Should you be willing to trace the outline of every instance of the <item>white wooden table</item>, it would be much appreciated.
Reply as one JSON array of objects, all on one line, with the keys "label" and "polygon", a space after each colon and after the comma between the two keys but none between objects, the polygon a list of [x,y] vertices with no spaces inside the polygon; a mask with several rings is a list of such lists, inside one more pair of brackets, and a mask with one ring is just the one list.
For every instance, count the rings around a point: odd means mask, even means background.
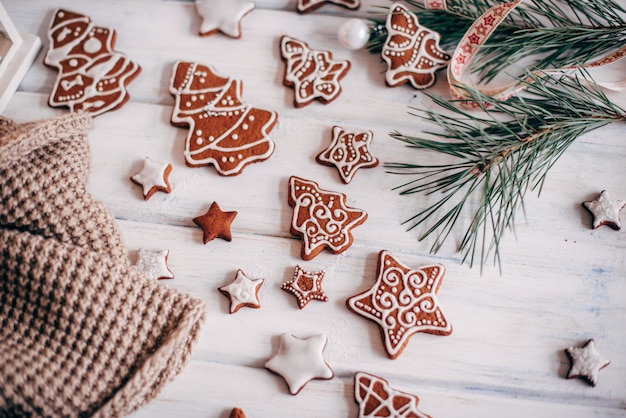
[{"label": "white wooden table", "polygon": [[[97,24],[117,29],[117,49],[140,63],[143,72],[129,86],[131,99],[122,109],[99,116],[90,135],[93,158],[90,191],[114,213],[134,263],[138,248],[170,249],[169,264],[176,278],[161,282],[205,300],[209,311],[192,359],[184,371],[134,417],[227,417],[231,407],[241,407],[249,417],[357,417],[353,393],[353,373],[362,370],[388,379],[393,387],[420,396],[420,410],[435,417],[626,417],[626,234],[606,227],[592,231],[590,216],[580,204],[607,188],[615,198],[626,199],[626,124],[614,124],[580,138],[552,169],[541,197],[528,193],[525,217],[520,214],[515,235],[508,233],[502,245],[502,274],[489,264],[483,271],[460,264],[455,237],[435,256],[428,253],[432,241],[417,242],[418,231],[407,232],[401,223],[425,203],[421,197],[402,197],[390,189],[404,180],[380,167],[360,171],[349,185],[342,184],[335,169],[316,163],[315,156],[329,144],[332,125],[374,131],[373,154],[383,162],[411,161],[417,155],[387,135],[393,130],[417,135],[425,126],[408,112],[408,106],[429,106],[429,99],[407,85],[393,90],[384,86],[384,64],[365,50],[347,51],[337,42],[337,28],[347,17],[364,16],[378,6],[389,6],[388,0],[365,0],[359,13],[327,5],[314,14],[301,16],[295,13],[295,0],[256,0],[256,9],[242,20],[243,37],[237,41],[220,34],[202,38],[196,35],[200,20],[191,1],[3,0],[4,4],[19,30],[40,35],[44,47],[4,113],[20,122],[44,119],[67,111],[46,106],[57,72],[42,65],[47,44],[46,31],[55,8],[62,7],[90,16]],[[169,121],[174,101],[167,88],[176,60],[190,60],[212,65],[221,73],[244,81],[244,101],[279,113],[279,124],[270,135],[277,145],[274,156],[234,177],[220,177],[212,167],[187,168],[182,157],[187,130],[171,126]],[[375,279],[377,254],[385,248],[411,267],[437,262],[448,267],[438,298],[455,331],[448,337],[415,334],[398,360],[387,359],[377,325],[346,310],[345,299],[370,287]],[[354,231],[354,245],[343,254],[333,255],[326,251],[308,263],[299,259],[301,241],[288,233],[292,211],[287,202],[287,181],[292,174],[316,181],[324,189],[346,193],[350,206],[368,211],[369,219]],[[328,106],[316,102],[300,110],[292,106],[293,90],[282,86],[284,70],[278,47],[281,35],[289,35],[352,62],[352,69],[342,82],[343,94]],[[313,380],[296,396],[290,395],[283,379],[262,367],[277,350],[282,332],[304,337],[323,332],[329,340],[324,356],[335,372],[334,380]],[[300,311],[293,296],[279,289],[298,264],[309,270],[325,269],[328,303],[313,302]],[[601,371],[595,388],[579,379],[565,379],[570,364],[563,349],[583,343],[593,337],[600,353],[612,363]],[[233,280],[238,269],[266,281],[259,294],[262,307],[229,314],[227,299],[217,289]],[[144,202],[140,188],[129,180],[145,157],[172,162],[172,194],[158,193]],[[201,231],[191,219],[205,213],[214,200],[226,211],[239,211],[232,225],[233,242],[217,239],[203,246]],[[434,91],[446,94],[445,76],[441,72]],[[624,106],[626,99],[615,93],[611,97]]]}]

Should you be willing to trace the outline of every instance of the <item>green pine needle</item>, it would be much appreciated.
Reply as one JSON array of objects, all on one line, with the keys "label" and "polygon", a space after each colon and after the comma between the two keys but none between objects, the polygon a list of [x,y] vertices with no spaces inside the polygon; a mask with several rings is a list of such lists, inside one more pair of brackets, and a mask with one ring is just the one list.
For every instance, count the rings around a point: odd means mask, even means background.
[{"label": "green pine needle", "polygon": [[492,255],[495,263],[500,264],[500,241],[506,230],[514,227],[516,214],[523,205],[524,196],[528,189],[540,191],[550,169],[574,140],[583,134],[615,121],[626,121],[626,111],[611,102],[582,69],[579,77],[526,75],[520,82],[526,84],[526,93],[503,102],[487,96],[474,89],[463,88],[469,99],[484,105],[481,115],[457,108],[454,104],[428,93],[440,111],[413,109],[415,115],[437,126],[438,130],[426,133],[431,137],[416,137],[394,132],[390,136],[405,143],[408,147],[447,155],[455,162],[439,165],[408,163],[386,163],[388,173],[406,175],[411,179],[395,188],[403,195],[418,193],[436,197],[435,201],[405,222],[411,229],[420,226],[425,230],[419,238],[435,237],[430,251],[436,253],[450,235],[460,217],[468,211],[471,221],[457,249],[471,266],[478,257],[482,266]]}]

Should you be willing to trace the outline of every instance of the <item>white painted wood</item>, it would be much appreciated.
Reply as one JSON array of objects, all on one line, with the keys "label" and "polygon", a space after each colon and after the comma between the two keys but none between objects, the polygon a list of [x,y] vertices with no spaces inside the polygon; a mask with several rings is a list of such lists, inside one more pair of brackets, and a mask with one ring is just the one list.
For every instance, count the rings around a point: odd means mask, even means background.
[{"label": "white painted wood", "polygon": [[[241,406],[250,417],[356,417],[352,377],[359,370],[381,375],[398,389],[419,395],[422,410],[434,417],[476,416],[487,417],[617,417],[626,415],[626,281],[625,234],[608,228],[590,229],[591,216],[580,205],[604,189],[626,200],[624,124],[614,124],[579,138],[552,169],[541,196],[528,192],[525,214],[519,213],[515,236],[510,232],[502,244],[503,274],[490,265],[481,270],[461,265],[452,240],[436,256],[428,254],[431,241],[417,242],[418,231],[407,232],[401,222],[428,204],[428,197],[403,197],[391,190],[405,179],[385,172],[384,167],[360,171],[350,185],[342,185],[335,169],[317,164],[314,156],[328,145],[333,124],[374,131],[373,153],[383,162],[413,161],[425,157],[388,137],[391,130],[417,134],[428,127],[408,113],[410,106],[430,106],[427,97],[409,87],[385,88],[380,60],[365,51],[344,51],[334,36],[338,25],[352,13],[321,12],[301,17],[292,11],[293,0],[260,1],[243,22],[243,39],[234,40],[218,35],[202,39],[194,34],[199,22],[191,2],[138,0],[113,2],[57,0],[53,6],[43,0],[3,2],[18,27],[41,36],[47,49],[46,29],[56,5],[89,14],[96,23],[117,29],[117,49],[140,62],[143,73],[128,86],[132,98],[122,109],[99,116],[90,135],[93,159],[89,190],[115,214],[133,262],[138,248],[170,249],[170,266],[176,279],[161,282],[207,301],[208,316],[190,364],[156,399],[135,413],[134,417],[227,417],[231,407]],[[169,125],[173,102],[167,86],[175,60],[191,59],[213,65],[222,73],[244,81],[244,101],[279,113],[279,124],[270,134],[277,148],[270,160],[249,166],[239,177],[221,178],[211,167],[187,168],[182,157],[186,130]],[[415,334],[397,361],[386,358],[377,326],[345,309],[345,299],[368,288],[374,282],[378,250],[387,249],[411,267],[439,261],[448,267],[438,298],[455,331],[449,337]],[[292,174],[315,180],[324,188],[347,193],[349,205],[368,211],[369,219],[354,231],[355,245],[339,256],[325,252],[308,263],[299,259],[300,241],[289,234],[290,209],[287,203],[287,181]],[[299,110],[292,106],[293,91],[281,85],[284,65],[280,60],[277,41],[283,33],[300,38],[316,48],[332,50],[338,59],[350,59],[354,66],[343,82],[343,95],[327,106],[316,103]],[[296,396],[289,395],[285,383],[262,366],[278,350],[278,336],[285,331],[302,337],[322,332],[330,337],[325,356],[337,375],[332,381],[313,381]],[[42,52],[3,114],[20,121],[38,120],[65,112],[46,105],[56,73],[42,64]],[[562,350],[590,338],[596,339],[597,348],[612,363],[600,373],[597,388],[578,380],[565,380],[569,363]],[[312,302],[303,310],[298,310],[293,296],[279,289],[297,266],[327,271],[325,286],[330,302]],[[216,289],[232,280],[238,268],[266,281],[260,292],[261,307],[228,314],[228,300]],[[140,188],[129,180],[145,157],[172,162],[172,194],[158,193],[144,202]],[[203,214],[213,201],[238,214],[232,226],[233,242],[216,240],[205,245],[191,218]],[[443,73],[433,91],[446,95]],[[611,93],[616,102],[626,104],[624,94]],[[367,5],[387,4],[368,0]]]}]

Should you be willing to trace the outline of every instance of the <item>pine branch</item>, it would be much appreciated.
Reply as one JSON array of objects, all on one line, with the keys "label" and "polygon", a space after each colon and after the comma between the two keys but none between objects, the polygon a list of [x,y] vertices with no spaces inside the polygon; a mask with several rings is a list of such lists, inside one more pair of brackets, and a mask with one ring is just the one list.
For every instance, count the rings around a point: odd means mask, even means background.
[{"label": "pine branch", "polygon": [[453,159],[454,163],[439,165],[404,163],[386,163],[385,167],[389,173],[405,175],[412,179],[395,188],[403,195],[418,193],[435,197],[434,202],[406,221],[410,229],[420,226],[426,227],[419,240],[434,236],[431,252],[436,253],[442,246],[463,214],[469,213],[470,223],[457,249],[463,254],[463,262],[468,261],[472,266],[477,256],[482,266],[492,255],[495,263],[500,264],[500,241],[507,229],[513,228],[516,214],[523,205],[523,199],[527,190],[541,190],[550,169],[576,138],[585,133],[616,121],[626,121],[626,111],[611,102],[584,72],[579,78],[555,77],[530,74],[521,81],[527,85],[527,94],[500,101],[483,95],[477,90],[465,88],[469,99],[485,104],[483,116],[461,110],[451,103],[426,92],[440,111],[413,109],[415,115],[439,127],[437,131],[429,132],[432,138],[407,136],[397,132],[391,133],[392,137],[406,143],[408,147],[443,154]]}]

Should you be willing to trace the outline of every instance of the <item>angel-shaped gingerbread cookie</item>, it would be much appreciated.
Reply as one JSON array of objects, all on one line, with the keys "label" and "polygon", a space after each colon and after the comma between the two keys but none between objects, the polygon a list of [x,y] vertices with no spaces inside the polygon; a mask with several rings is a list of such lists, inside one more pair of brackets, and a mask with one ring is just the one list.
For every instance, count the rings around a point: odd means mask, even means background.
[{"label": "angel-shaped gingerbread cookie", "polygon": [[55,14],[48,32],[49,48],[43,61],[48,67],[56,68],[59,72],[49,99],[49,105],[53,107],[67,106],[72,111],[84,110],[94,116],[120,108],[129,98],[126,87],[140,72],[141,68],[138,64],[121,53],[114,50],[116,35],[114,30],[94,25],[89,17],[60,8]]},{"label": "angel-shaped gingerbread cookie", "polygon": [[440,35],[433,31],[419,24],[417,16],[400,3],[395,3],[387,17],[386,24],[388,35],[382,50],[382,59],[389,65],[385,75],[386,84],[391,87],[398,86],[410,82],[415,89],[423,89],[432,86],[436,80],[435,75],[436,71],[447,66],[451,57],[439,48]]},{"label": "angel-shaped gingerbread cookie", "polygon": [[277,123],[278,118],[275,112],[259,109],[242,102],[242,81],[220,76],[210,67],[193,62],[176,62],[169,90],[176,100],[170,122],[175,126],[190,127],[186,140],[185,158],[187,165],[192,167],[213,165],[221,176],[239,175],[248,164],[268,159],[274,151],[275,143],[267,136]]}]

